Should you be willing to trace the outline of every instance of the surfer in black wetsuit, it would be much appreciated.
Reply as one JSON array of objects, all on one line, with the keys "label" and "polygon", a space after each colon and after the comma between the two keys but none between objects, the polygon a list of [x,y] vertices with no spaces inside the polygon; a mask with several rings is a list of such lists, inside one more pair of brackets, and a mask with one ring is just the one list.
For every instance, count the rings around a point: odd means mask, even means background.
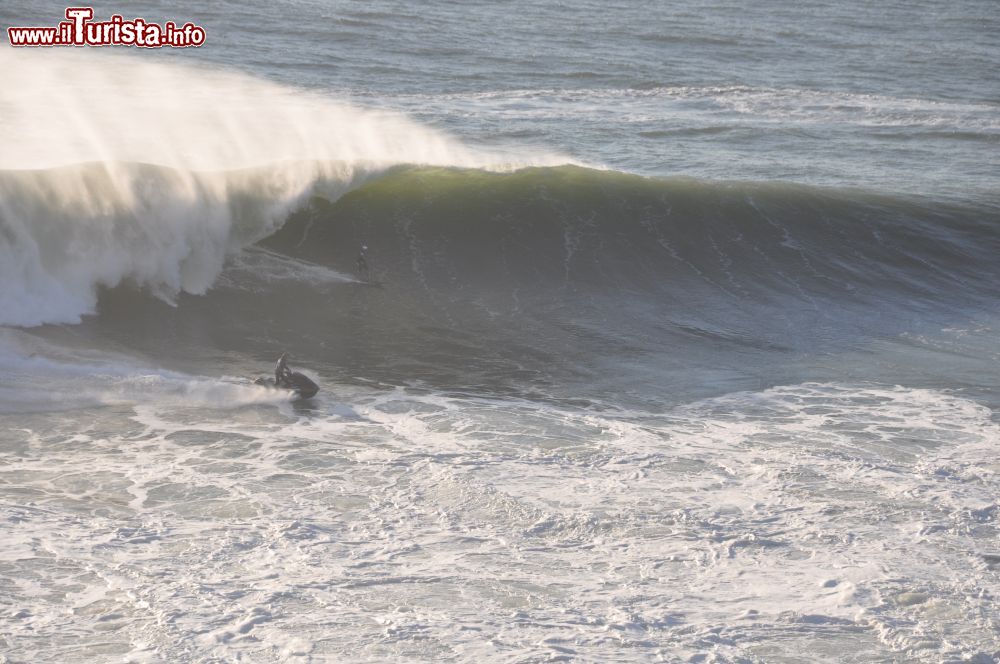
[{"label": "surfer in black wetsuit", "polygon": [[362,245],[356,262],[357,271],[360,277],[365,281],[370,281],[370,267],[367,258],[367,252],[368,248],[367,245]]}]

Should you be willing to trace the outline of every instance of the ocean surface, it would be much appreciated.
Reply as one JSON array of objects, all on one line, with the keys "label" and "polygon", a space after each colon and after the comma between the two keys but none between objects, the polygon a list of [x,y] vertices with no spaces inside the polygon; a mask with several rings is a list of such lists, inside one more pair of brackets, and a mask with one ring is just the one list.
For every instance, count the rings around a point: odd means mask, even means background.
[{"label": "ocean surface", "polygon": [[[95,7],[96,13],[203,25],[208,42],[199,49],[0,48],[0,662],[432,662],[997,663],[1000,659],[1000,19],[995,0],[591,2],[366,1],[175,2],[145,0]],[[308,402],[254,384],[283,352],[322,389]],[[66,5],[44,0],[0,6],[0,27],[58,24]],[[370,275],[354,262],[367,245]]]}]

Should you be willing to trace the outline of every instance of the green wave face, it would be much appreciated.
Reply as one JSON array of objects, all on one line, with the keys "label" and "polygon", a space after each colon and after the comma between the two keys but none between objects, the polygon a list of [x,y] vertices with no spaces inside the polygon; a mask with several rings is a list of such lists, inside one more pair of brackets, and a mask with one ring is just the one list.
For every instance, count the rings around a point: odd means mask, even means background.
[{"label": "green wave face", "polygon": [[990,264],[988,244],[996,241],[996,210],[955,207],[916,199],[878,196],[855,190],[832,190],[780,183],[718,183],[684,179],[658,179],[568,166],[503,173],[455,169],[399,168],[333,202],[316,198],[264,243],[271,248],[348,270],[361,244],[368,244],[385,277],[407,284],[415,279],[441,289],[525,287],[585,288],[600,293],[632,288],[655,292],[695,288],[726,296],[766,295],[767,289],[804,289],[809,295],[873,295],[892,288],[916,294],[965,284],[970,272]]}]

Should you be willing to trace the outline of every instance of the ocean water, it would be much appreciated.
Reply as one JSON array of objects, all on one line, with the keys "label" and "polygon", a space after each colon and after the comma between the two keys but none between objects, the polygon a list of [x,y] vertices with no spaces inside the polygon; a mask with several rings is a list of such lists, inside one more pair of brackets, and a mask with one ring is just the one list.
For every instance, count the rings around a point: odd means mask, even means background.
[{"label": "ocean water", "polygon": [[[1000,662],[1000,354],[996,342],[1000,321],[1000,16],[993,1],[640,3],[162,2],[143,0],[95,12],[203,25],[208,41],[202,49],[0,49],[0,662],[664,661],[669,662]],[[308,402],[252,384],[284,351],[322,390]],[[0,8],[2,26],[57,24],[66,6],[47,1]],[[360,275],[354,259],[365,244],[372,274]]]}]

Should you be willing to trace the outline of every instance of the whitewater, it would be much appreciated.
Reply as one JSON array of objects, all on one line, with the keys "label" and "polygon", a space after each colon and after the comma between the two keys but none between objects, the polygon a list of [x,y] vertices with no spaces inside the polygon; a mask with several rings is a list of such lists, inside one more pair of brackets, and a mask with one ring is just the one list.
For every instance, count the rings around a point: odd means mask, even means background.
[{"label": "whitewater", "polygon": [[[1000,662],[1000,508],[998,327],[1000,222],[995,22],[989,3],[968,0],[949,7],[814,3],[806,17],[794,5],[697,2],[688,7],[472,5],[377,3],[364,6],[303,1],[236,8],[138,2],[128,11],[152,21],[193,20],[207,29],[206,47],[176,51],[0,49],[0,662],[652,661],[685,662]],[[253,385],[284,351],[322,390],[308,402]],[[50,24],[65,9],[46,1],[26,9],[0,8],[4,25]],[[355,259],[365,245],[372,273],[360,274]]]}]

